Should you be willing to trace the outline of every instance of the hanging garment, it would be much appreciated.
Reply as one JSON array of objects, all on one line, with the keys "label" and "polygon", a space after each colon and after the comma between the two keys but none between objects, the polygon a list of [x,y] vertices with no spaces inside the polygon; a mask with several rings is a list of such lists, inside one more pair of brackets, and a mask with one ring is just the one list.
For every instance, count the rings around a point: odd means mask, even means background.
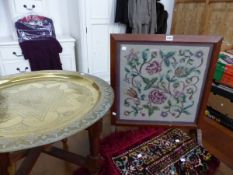
[{"label": "hanging garment", "polygon": [[121,23],[126,25],[126,33],[132,33],[132,29],[129,24],[128,11],[128,0],[117,0],[116,5],[115,21],[117,23]]},{"label": "hanging garment", "polygon": [[151,33],[152,34],[156,33],[157,29],[157,21],[156,2],[158,1],[154,0],[128,0],[128,15],[130,27],[132,27],[132,33],[142,33],[147,34]]},{"label": "hanging garment", "polygon": [[54,37],[55,39],[55,32],[53,22],[51,19],[43,16],[33,15],[28,15],[30,16],[26,16],[20,19],[15,22],[15,26],[17,33],[19,42],[21,42],[29,40],[41,40],[45,39],[49,37]]},{"label": "hanging garment", "polygon": [[59,42],[54,38],[48,38],[45,40],[30,40],[19,43],[20,46],[23,54],[25,58],[29,60],[30,66],[32,71],[43,70],[62,70],[62,66],[59,55],[62,51],[62,48]]},{"label": "hanging garment", "polygon": [[157,2],[156,6],[157,14],[157,32],[155,33],[160,34],[166,34],[167,29],[167,25],[168,13],[164,8],[164,5],[158,2]]},{"label": "hanging garment", "polygon": [[25,58],[29,60],[30,66],[32,71],[41,70],[61,70],[62,68],[60,58],[58,54],[62,52],[62,48],[59,42],[56,40],[54,26],[52,20],[46,17],[34,15],[29,15],[18,20],[15,24],[16,29],[20,46],[23,54]]}]

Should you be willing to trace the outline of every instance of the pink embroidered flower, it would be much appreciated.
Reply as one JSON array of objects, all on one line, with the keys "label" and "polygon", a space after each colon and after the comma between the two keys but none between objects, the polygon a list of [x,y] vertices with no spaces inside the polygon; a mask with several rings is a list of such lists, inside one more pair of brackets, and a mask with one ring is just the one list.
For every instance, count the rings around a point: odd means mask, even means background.
[{"label": "pink embroidered flower", "polygon": [[157,61],[153,61],[153,62],[149,64],[146,68],[147,72],[151,75],[155,73],[157,73],[161,71],[161,66]]},{"label": "pink embroidered flower", "polygon": [[154,90],[150,92],[148,98],[149,96],[149,101],[156,104],[160,104],[164,103],[167,98],[166,97],[163,93],[158,90]]}]

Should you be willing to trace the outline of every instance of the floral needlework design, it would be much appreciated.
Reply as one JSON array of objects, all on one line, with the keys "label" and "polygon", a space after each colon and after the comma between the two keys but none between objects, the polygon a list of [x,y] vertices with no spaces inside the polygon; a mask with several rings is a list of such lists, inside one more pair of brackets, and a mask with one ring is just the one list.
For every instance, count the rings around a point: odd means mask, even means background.
[{"label": "floral needlework design", "polygon": [[[121,83],[121,113],[125,119],[132,119],[139,120],[147,117],[148,119],[157,117],[159,121],[167,118],[167,121],[176,120],[187,122],[192,122],[196,119],[189,116],[196,116],[196,109],[197,109],[206,67],[207,65],[207,60],[209,52],[209,48],[207,47],[175,46],[166,46],[154,47],[151,45],[140,45],[136,46],[128,45],[127,50],[121,51],[121,80],[123,80]],[[187,120],[183,117],[190,118]]]}]

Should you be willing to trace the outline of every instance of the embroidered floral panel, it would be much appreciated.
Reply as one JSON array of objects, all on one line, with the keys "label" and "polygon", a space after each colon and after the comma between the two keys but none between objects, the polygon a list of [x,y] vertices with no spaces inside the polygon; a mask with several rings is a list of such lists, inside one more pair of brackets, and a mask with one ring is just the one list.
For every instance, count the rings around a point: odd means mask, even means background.
[{"label": "embroidered floral panel", "polygon": [[204,82],[206,78],[206,71],[208,67],[208,62],[212,48],[208,45],[174,45],[128,44],[119,44],[120,83],[119,113],[120,119],[127,120],[134,120],[139,121],[144,120],[148,121],[173,122],[193,123],[196,119],[199,106],[200,97],[203,95],[202,92]]}]

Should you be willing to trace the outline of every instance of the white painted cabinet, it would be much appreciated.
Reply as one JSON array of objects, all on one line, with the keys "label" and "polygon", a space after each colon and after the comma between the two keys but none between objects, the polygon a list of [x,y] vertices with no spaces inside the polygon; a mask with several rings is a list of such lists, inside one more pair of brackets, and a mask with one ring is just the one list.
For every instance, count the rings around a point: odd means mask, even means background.
[{"label": "white painted cabinet", "polygon": [[[26,72],[31,71],[29,63],[23,56],[17,40],[14,40],[10,38],[0,38],[0,61],[1,75],[8,75],[22,72]],[[62,53],[60,55],[63,70],[76,71],[75,54],[74,45],[75,47],[75,41],[72,37],[66,36],[62,36],[58,37],[58,39],[63,49]]]},{"label": "white painted cabinet", "polygon": [[7,0],[9,11],[12,18],[12,19],[16,18],[20,16],[31,12],[46,16],[48,12],[46,6],[46,0]]},{"label": "white painted cabinet", "polygon": [[[114,19],[116,2],[115,0],[80,0],[78,5],[79,9],[79,20],[80,28],[80,44],[81,48],[79,48],[80,53],[78,57],[82,59],[79,64],[81,70],[97,76],[109,82],[110,80],[110,33],[121,33],[125,30],[121,25],[114,23]],[[69,9],[71,13],[75,9]]]},{"label": "white painted cabinet", "polygon": [[[27,15],[34,14],[38,15],[47,16],[52,19],[57,19],[54,21],[55,30],[61,31],[57,26],[57,21],[64,15],[57,9],[51,9],[51,4],[56,7],[55,1],[51,0],[7,0],[4,4],[7,8],[7,12],[9,12],[9,18],[8,20],[12,21],[9,29],[13,33],[8,37],[0,37],[0,75],[6,75],[18,73],[31,71],[29,63],[23,56],[17,40],[16,32],[13,25],[17,19]],[[59,33],[61,36],[58,35],[57,38],[61,45],[63,49],[62,53],[60,55],[63,70],[76,71],[75,44],[76,40],[72,37],[68,35],[64,35]],[[51,10],[58,12],[59,13],[50,13]],[[70,19],[66,18],[64,24]],[[11,25],[14,29],[10,29]]]},{"label": "white painted cabinet", "polygon": [[[39,14],[46,15],[52,19],[53,19],[56,33],[64,35],[64,34],[72,36],[76,41],[75,51],[77,54],[77,70],[81,72],[89,73],[97,76],[109,82],[110,80],[110,33],[121,33],[125,31],[123,25],[114,23],[116,0],[64,0],[58,3],[57,0],[8,0],[9,10],[12,17],[19,16],[26,14],[30,11],[33,11]],[[12,55],[12,51],[9,51],[10,56],[6,56],[4,51],[0,56],[1,61],[0,66],[2,70],[2,74],[7,74],[11,72],[15,72],[18,67],[14,64],[17,60],[17,65],[20,66],[18,70],[23,71],[30,71],[27,61],[25,61],[22,57],[19,65],[19,59]],[[76,64],[74,62],[69,56],[65,55],[65,48],[60,58],[64,69],[74,69]],[[0,41],[0,47],[4,49],[4,43]],[[7,61],[2,62],[2,58],[8,58]],[[16,31],[10,29],[14,34],[11,35],[14,36]],[[63,47],[67,46],[61,41],[60,41]],[[11,46],[17,46],[17,43],[11,44]],[[14,48],[16,53],[18,54],[17,48]],[[11,69],[8,69],[10,65]]]}]

